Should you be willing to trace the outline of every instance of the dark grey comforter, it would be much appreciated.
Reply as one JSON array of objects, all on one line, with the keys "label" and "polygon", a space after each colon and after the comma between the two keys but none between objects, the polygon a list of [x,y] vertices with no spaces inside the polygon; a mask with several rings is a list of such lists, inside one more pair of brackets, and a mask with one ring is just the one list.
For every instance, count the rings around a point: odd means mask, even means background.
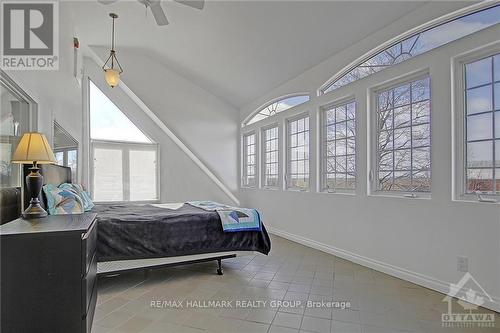
[{"label": "dark grey comforter", "polygon": [[176,210],[155,207],[150,205],[119,204],[105,205],[99,204],[94,207],[92,211],[98,214],[98,244],[97,249],[98,261],[105,261],[167,257],[229,251],[257,251],[268,255],[271,246],[269,237],[264,227],[259,231],[225,233],[223,232],[219,215],[215,212],[206,211],[186,204],[182,207]]}]

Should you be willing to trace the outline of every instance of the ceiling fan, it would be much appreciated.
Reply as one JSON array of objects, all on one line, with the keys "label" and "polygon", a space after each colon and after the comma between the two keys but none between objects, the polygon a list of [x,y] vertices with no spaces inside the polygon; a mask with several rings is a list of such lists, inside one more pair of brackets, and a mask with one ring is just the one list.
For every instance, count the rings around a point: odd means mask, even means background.
[{"label": "ceiling fan", "polygon": [[[170,24],[163,9],[161,5],[161,0],[136,0],[142,4],[148,9],[150,9],[156,22],[160,26],[164,26]],[[185,5],[198,9],[203,9],[205,0],[172,0],[179,3]],[[102,4],[107,5],[117,2],[119,0],[98,0],[98,2]]]}]

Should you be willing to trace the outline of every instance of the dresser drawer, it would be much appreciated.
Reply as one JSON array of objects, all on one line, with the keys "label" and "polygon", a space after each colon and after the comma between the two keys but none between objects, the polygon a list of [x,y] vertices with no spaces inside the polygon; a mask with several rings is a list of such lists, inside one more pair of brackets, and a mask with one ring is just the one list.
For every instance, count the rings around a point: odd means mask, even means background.
[{"label": "dresser drawer", "polygon": [[83,235],[82,240],[82,265],[83,263],[82,271],[83,275],[86,275],[90,268],[91,262],[96,252],[97,240],[97,222],[95,219],[93,223],[87,232]]},{"label": "dresser drawer", "polygon": [[97,285],[96,283],[97,271],[97,256],[94,254],[93,258],[89,266],[89,269],[86,276],[82,280],[82,311],[84,315],[88,312],[89,306],[91,303],[91,297],[93,292]]}]

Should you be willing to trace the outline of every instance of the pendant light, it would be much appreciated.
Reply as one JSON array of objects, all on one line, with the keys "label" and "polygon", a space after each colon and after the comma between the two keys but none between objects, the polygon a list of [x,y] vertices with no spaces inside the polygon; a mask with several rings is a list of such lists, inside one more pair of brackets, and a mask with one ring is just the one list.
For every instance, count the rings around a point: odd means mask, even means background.
[{"label": "pendant light", "polygon": [[102,68],[103,68],[105,75],[105,79],[109,86],[113,88],[119,84],[120,80],[120,75],[123,71],[123,70],[116,56],[115,45],[115,21],[118,17],[118,15],[114,13],[110,13],[109,15],[112,19],[112,40],[110,54]]}]

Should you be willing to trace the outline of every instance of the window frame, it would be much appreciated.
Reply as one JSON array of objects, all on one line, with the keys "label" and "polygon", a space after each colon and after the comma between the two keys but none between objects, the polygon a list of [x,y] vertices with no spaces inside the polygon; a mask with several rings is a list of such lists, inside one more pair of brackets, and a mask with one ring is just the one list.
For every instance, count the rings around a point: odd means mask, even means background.
[{"label": "window frame", "polygon": [[[332,86],[344,76],[353,70],[382,52],[408,39],[432,29],[469,15],[471,15],[497,6],[499,5],[493,2],[484,1],[479,3],[468,6],[415,27],[397,36],[374,48],[357,58],[332,76],[316,90],[317,97],[318,96],[326,95],[336,90],[342,89],[360,80],[362,80],[374,74],[373,72],[362,78],[353,81],[332,90],[328,90]],[[472,33],[461,37],[411,57],[410,59],[426,53],[449,44],[461,38],[463,38],[484,30],[485,29],[480,29]],[[390,67],[394,67],[407,60],[402,61],[389,66]]]},{"label": "window frame", "polygon": [[[261,158],[260,157],[261,165],[261,188],[265,189],[274,190],[279,190],[282,186],[282,162],[281,158],[282,154],[281,148],[282,144],[282,135],[280,127],[278,122],[270,124],[260,128],[261,138],[261,148],[260,152]],[[277,182],[276,186],[272,186],[266,185],[266,159],[265,155],[267,151],[266,151],[265,147],[267,140],[265,133],[267,130],[277,128],[277,172],[278,170],[277,178]]]},{"label": "window frame", "polygon": [[78,164],[78,160],[79,156],[77,147],[73,147],[71,148],[65,148],[55,149],[53,150],[54,154],[61,153],[63,154],[63,162],[62,166],[64,166],[69,167],[68,162],[68,153],[72,151],[76,151],[76,156],[77,164],[74,172],[76,177],[71,180],[75,183],[79,182],[78,181],[78,173],[79,169]]},{"label": "window frame", "polygon": [[[94,168],[94,148],[105,148],[114,147],[118,150],[122,150],[122,158],[125,162],[125,156],[127,156],[127,162],[122,164],[123,194],[123,200],[117,201],[96,201],[96,202],[105,204],[122,203],[157,203],[161,201],[160,184],[161,183],[160,174],[161,165],[160,158],[160,151],[158,143],[143,143],[124,141],[98,140],[91,140],[90,145],[90,168],[91,172],[90,177],[90,182],[89,186],[92,199],[94,199],[94,179],[95,175]],[[130,199],[130,182],[125,181],[125,178],[130,176],[129,154],[130,150],[149,150],[150,147],[155,147],[156,153],[156,199],[141,200],[126,200],[127,196]],[[116,147],[117,146],[122,147],[121,149]]]},{"label": "window frame", "polygon": [[[242,158],[241,179],[240,184],[241,188],[254,189],[258,187],[259,177],[259,159],[258,161],[259,151],[258,149],[259,145],[258,136],[256,130],[251,130],[253,131],[246,132],[242,134],[242,138],[241,142],[242,146]],[[253,135],[254,137],[254,145],[255,149],[254,154],[255,161],[254,165],[255,171],[255,182],[252,186],[244,181],[248,177],[247,172],[247,156],[248,158],[247,151],[248,147],[246,144],[246,138]]]},{"label": "window frame", "polygon": [[[312,174],[311,170],[312,136],[312,130],[311,121],[312,117],[309,111],[306,111],[284,119],[285,126],[284,133],[286,134],[285,147],[285,164],[284,185],[284,189],[290,191],[307,192],[311,192],[313,186],[311,174]],[[308,143],[308,148],[309,156],[308,160],[309,170],[309,178],[307,187],[296,187],[290,185],[291,181],[290,173],[291,169],[291,149],[290,126],[291,122],[302,119],[309,118],[308,135],[309,136]]]},{"label": "window frame", "polygon": [[[79,151],[80,145],[79,141],[74,138],[62,125],[58,123],[58,121],[54,119],[53,124],[53,131],[52,136],[54,142],[55,140],[55,132],[54,128],[56,127],[66,135],[74,141],[75,145],[66,147],[56,148],[54,147],[53,150],[55,154],[59,153],[63,153],[63,166],[69,167],[68,162],[68,153],[72,151],[76,151],[76,167],[74,171],[74,178],[71,179],[74,183],[78,182],[80,165],[79,167]],[[55,146],[55,141],[52,145]],[[72,172],[73,175],[73,169]]]},{"label": "window frame", "polygon": [[[355,194],[358,186],[358,147],[357,143],[358,139],[358,103],[357,103],[354,95],[350,95],[339,99],[333,102],[323,105],[319,107],[319,142],[318,146],[319,152],[319,193],[340,194]],[[355,115],[354,122],[354,127],[355,131],[354,135],[355,145],[354,157],[355,161],[355,187],[350,189],[346,188],[327,188],[326,183],[327,174],[326,169],[326,156],[325,152],[326,146],[326,112],[331,109],[341,106],[345,106],[354,102],[354,111]]]},{"label": "window frame", "polygon": [[493,193],[477,195],[472,193],[467,193],[467,157],[466,142],[467,138],[466,121],[466,94],[465,65],[469,63],[493,56],[500,53],[500,42],[496,42],[481,48],[463,53],[451,58],[451,76],[452,88],[451,92],[452,114],[452,201],[467,201],[481,203],[500,204],[500,194],[493,194]]},{"label": "window frame", "polygon": [[[270,100],[260,106],[254,111],[251,113],[242,121],[241,126],[244,127],[253,125],[269,119],[269,118],[274,117],[283,112],[287,112],[295,108],[303,105],[311,101],[311,92],[295,92],[297,93],[292,93],[280,96]],[[249,123],[253,118],[263,110],[267,108],[274,103],[278,103],[284,100],[295,97],[302,97],[307,95],[308,100],[302,103],[297,104],[275,114],[254,122]]]},{"label": "window frame", "polygon": [[[433,182],[433,174],[432,170],[433,152],[432,134],[433,130],[432,112],[432,79],[429,68],[425,68],[410,72],[377,85],[368,89],[369,102],[368,113],[368,122],[369,126],[368,135],[368,155],[370,166],[368,170],[368,195],[373,196],[382,196],[397,197],[417,199],[431,199],[433,190],[432,186]],[[379,93],[399,86],[417,81],[425,78],[429,78],[429,97],[430,109],[429,122],[430,136],[429,140],[430,158],[430,174],[431,184],[429,192],[408,191],[386,190],[378,190],[379,158],[379,151],[378,142],[379,138],[378,121],[378,105],[377,101]]]}]

